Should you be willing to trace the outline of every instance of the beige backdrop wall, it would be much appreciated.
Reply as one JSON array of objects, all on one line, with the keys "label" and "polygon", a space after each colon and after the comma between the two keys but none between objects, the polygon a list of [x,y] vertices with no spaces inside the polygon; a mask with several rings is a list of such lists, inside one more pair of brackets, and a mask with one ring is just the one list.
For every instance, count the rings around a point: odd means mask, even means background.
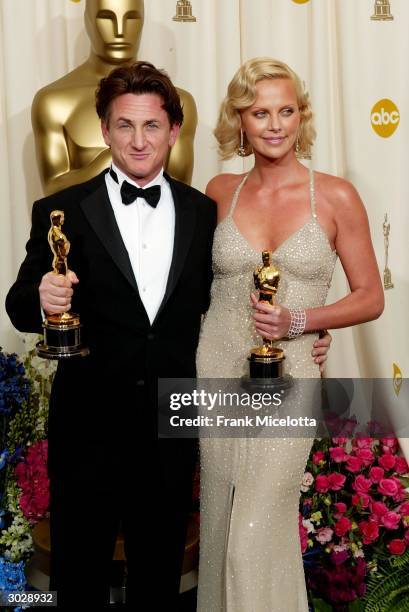
[{"label": "beige backdrop wall", "polygon": [[[381,320],[349,330],[336,331],[328,375],[391,377],[393,362],[398,365],[404,377],[409,370],[409,253],[407,236],[409,228],[409,153],[408,144],[409,79],[407,75],[409,0],[390,0],[391,20],[373,20],[375,0],[191,0],[196,23],[175,23],[176,0],[145,0],[145,21],[139,58],[149,60],[168,71],[176,84],[189,90],[195,97],[199,113],[199,122],[195,145],[194,185],[202,190],[213,175],[221,171],[243,171],[243,162],[239,158],[223,165],[218,161],[212,131],[226,86],[241,61],[257,55],[269,55],[288,62],[302,76],[312,97],[318,135],[312,163],[316,169],[344,176],[354,183],[366,203],[380,271],[384,268],[384,239],[382,225],[386,212],[390,222],[390,243],[389,260],[394,287],[386,291],[386,308]],[[42,195],[36,165],[30,119],[32,97],[38,89],[74,68],[86,58],[90,47],[83,26],[84,0],[2,0],[0,4],[0,263],[0,345],[10,350],[19,348],[18,339],[4,312],[4,298],[22,259],[29,228],[31,202]],[[342,270],[339,265],[331,290],[331,301],[342,295],[347,289]],[[376,128],[388,132],[382,136],[375,131],[371,122],[372,108],[382,99],[390,99],[397,108],[381,105],[375,118]],[[378,10],[388,11],[388,2]]]}]

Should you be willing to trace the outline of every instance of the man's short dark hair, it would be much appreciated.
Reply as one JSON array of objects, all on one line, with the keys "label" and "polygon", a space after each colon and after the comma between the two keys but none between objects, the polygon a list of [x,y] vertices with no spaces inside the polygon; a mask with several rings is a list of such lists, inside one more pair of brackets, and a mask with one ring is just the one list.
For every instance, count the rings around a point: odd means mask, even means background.
[{"label": "man's short dark hair", "polygon": [[157,95],[162,99],[163,103],[162,107],[167,113],[171,125],[177,124],[182,126],[183,120],[183,112],[178,92],[165,71],[157,69],[153,64],[143,61],[139,61],[129,65],[118,67],[111,71],[107,77],[101,79],[99,86],[96,92],[96,109],[99,117],[108,125],[109,119],[111,102],[116,98],[122,95],[130,93],[135,94],[144,94],[148,93]]}]

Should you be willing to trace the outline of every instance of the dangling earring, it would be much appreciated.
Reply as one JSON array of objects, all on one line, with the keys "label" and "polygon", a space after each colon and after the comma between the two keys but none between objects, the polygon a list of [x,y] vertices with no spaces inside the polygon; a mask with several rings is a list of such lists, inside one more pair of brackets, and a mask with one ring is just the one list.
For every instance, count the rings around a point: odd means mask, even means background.
[{"label": "dangling earring", "polygon": [[244,146],[244,135],[243,130],[244,129],[240,128],[240,147],[239,147],[237,152],[239,156],[243,157],[246,156],[246,150]]},{"label": "dangling earring", "polygon": [[298,159],[302,159],[311,160],[311,153],[309,147],[303,151],[301,149],[299,142],[299,135],[297,135],[295,150],[295,154],[297,158]]},{"label": "dangling earring", "polygon": [[297,135],[295,151],[296,157],[300,157],[300,149],[299,140],[299,136]]}]

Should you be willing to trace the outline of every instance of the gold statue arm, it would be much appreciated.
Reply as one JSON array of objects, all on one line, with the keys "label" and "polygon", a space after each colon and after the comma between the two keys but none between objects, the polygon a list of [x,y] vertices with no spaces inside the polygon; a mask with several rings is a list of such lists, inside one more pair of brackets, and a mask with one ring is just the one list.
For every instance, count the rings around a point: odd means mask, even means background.
[{"label": "gold statue arm", "polygon": [[50,195],[72,185],[86,181],[98,174],[108,167],[111,161],[111,152],[109,148],[102,149],[92,161],[83,167],[73,168],[69,152],[66,134],[63,123],[64,119],[58,115],[63,112],[61,107],[57,104],[53,105],[53,99],[43,97],[39,91],[34,99],[32,107],[32,121],[38,166],[42,185],[45,194]]},{"label": "gold statue arm", "polygon": [[254,283],[256,290],[259,290],[260,288],[259,275],[262,268],[262,266],[260,266],[254,271],[253,276]]},{"label": "gold statue arm", "polygon": [[184,113],[184,121],[175,145],[172,148],[168,157],[167,166],[167,172],[174,178],[187,184],[191,184],[194,161],[194,149],[193,144],[198,120],[196,104],[191,94],[184,90],[178,89],[181,100]]}]

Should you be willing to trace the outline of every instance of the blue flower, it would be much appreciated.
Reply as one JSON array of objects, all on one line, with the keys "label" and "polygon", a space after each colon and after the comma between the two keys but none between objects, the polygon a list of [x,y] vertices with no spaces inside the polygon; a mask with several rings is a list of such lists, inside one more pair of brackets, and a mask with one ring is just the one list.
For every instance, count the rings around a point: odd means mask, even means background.
[{"label": "blue flower", "polygon": [[10,415],[14,410],[18,410],[28,398],[30,389],[30,385],[29,381],[25,376],[25,369],[23,364],[17,360],[17,354],[11,354],[3,353],[0,347],[0,415]]},{"label": "blue flower", "polygon": [[26,583],[24,568],[24,560],[17,563],[10,562],[3,557],[0,557],[0,590],[5,591],[24,591]]},{"label": "blue flower", "polygon": [[303,563],[304,567],[311,567],[318,566],[320,563],[320,555],[321,551],[320,548],[313,548],[312,550],[308,550],[303,553],[302,555]]},{"label": "blue flower", "polygon": [[0,470],[2,470],[7,464],[9,453],[8,449],[5,449],[0,455]]}]

